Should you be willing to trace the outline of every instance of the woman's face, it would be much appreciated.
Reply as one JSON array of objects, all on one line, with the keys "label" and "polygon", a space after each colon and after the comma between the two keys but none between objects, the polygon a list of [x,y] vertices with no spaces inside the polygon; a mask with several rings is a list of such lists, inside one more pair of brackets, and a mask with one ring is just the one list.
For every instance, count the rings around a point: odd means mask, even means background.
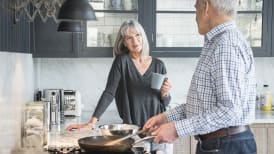
[{"label": "woman's face", "polygon": [[130,53],[141,53],[143,44],[143,40],[141,34],[136,32],[135,30],[129,29],[127,33],[124,38],[124,44],[128,49]]}]

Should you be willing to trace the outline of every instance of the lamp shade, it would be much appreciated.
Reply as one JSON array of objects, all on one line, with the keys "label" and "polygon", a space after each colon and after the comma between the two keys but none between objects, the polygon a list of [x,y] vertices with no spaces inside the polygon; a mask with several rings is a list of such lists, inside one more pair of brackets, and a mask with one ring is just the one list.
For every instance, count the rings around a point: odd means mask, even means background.
[{"label": "lamp shade", "polygon": [[66,21],[61,21],[59,24],[57,31],[68,32],[84,32],[84,29],[81,23],[81,22],[76,21],[78,22]]},{"label": "lamp shade", "polygon": [[59,12],[58,19],[61,20],[96,20],[96,17],[94,11],[92,7],[89,3],[88,0],[66,0],[61,7]]}]

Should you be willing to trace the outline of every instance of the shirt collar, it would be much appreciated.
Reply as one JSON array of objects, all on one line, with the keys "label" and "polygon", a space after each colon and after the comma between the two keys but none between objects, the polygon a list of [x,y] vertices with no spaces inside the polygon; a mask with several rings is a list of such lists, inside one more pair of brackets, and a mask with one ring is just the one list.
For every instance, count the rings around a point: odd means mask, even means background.
[{"label": "shirt collar", "polygon": [[226,22],[219,25],[210,30],[205,36],[205,38],[206,40],[210,40],[215,36],[229,29],[235,28],[236,26],[235,22],[233,21],[228,21],[230,22]]}]

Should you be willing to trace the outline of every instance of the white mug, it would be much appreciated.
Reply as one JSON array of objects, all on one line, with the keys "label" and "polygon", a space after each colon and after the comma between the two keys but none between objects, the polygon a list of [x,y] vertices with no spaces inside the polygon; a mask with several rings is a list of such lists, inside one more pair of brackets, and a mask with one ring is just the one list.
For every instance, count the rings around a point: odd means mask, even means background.
[{"label": "white mug", "polygon": [[160,90],[161,87],[165,79],[165,75],[164,74],[154,73],[153,71],[151,79],[151,88],[153,89]]}]

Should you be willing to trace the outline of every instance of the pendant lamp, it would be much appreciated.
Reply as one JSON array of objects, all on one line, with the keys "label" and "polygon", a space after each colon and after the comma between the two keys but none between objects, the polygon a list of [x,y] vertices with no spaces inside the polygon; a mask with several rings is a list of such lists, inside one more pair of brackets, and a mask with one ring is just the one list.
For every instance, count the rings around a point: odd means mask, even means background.
[{"label": "pendant lamp", "polygon": [[64,20],[68,21],[73,20],[96,20],[96,17],[93,9],[91,5],[90,5],[88,0],[66,0],[61,7],[59,12],[58,19],[64,21]]},{"label": "pendant lamp", "polygon": [[57,31],[64,32],[84,32],[84,29],[82,23],[78,21],[61,21],[59,24]]}]

